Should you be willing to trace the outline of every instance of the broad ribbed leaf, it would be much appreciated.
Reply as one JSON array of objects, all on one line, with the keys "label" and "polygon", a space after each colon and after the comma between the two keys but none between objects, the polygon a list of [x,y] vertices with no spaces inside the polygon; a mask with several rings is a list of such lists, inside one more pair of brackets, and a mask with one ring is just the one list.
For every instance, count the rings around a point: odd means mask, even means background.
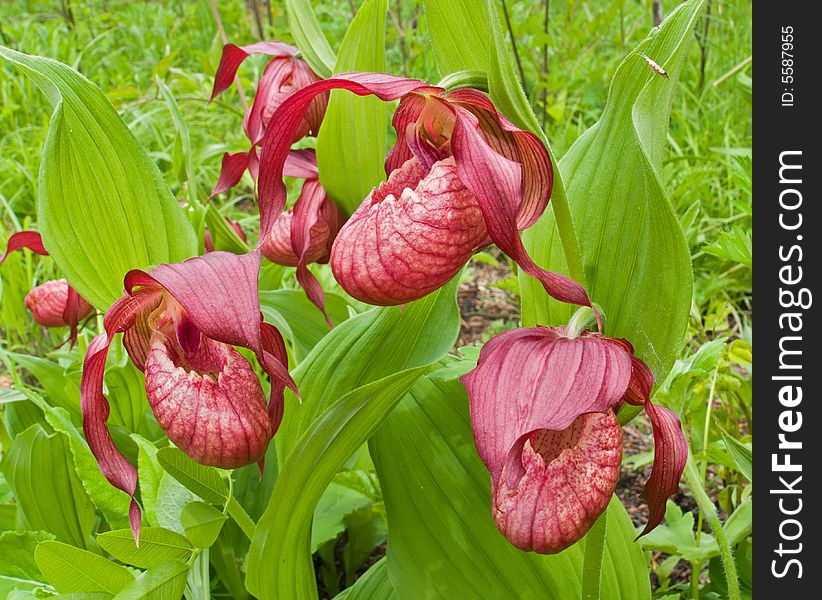
[{"label": "broad ribbed leaf", "polygon": [[284,419],[275,438],[281,462],[286,459],[298,440],[313,422],[338,399],[356,388],[406,369],[431,363],[437,360],[451,348],[458,333],[459,316],[455,300],[456,284],[455,280],[435,293],[402,307],[375,308],[349,319],[336,327],[318,343],[307,357],[292,373],[303,400],[300,404],[287,389]]},{"label": "broad ribbed leaf", "polygon": [[246,585],[252,594],[262,599],[290,598],[294,600],[316,600],[318,596],[310,543],[310,531],[315,508],[327,486],[344,463],[369,437],[427,367],[423,366],[405,370],[356,389],[343,397],[317,419],[300,440],[281,471],[268,506],[257,525],[249,555]]},{"label": "broad ribbed leaf", "polygon": [[68,66],[51,59],[26,55],[0,46],[0,56],[13,63],[33,79],[55,107],[40,166],[38,198],[38,221],[45,245],[73,287],[97,308],[104,309],[121,295],[123,276],[132,268],[143,268],[163,262],[178,262],[196,253],[197,245],[193,229],[165,184],[159,171],[98,87]]},{"label": "broad ribbed leaf", "polygon": [[469,70],[487,71],[489,51],[488,21],[483,0],[424,0],[423,4],[432,48],[441,77],[458,71]]},{"label": "broad ribbed leaf", "polygon": [[[517,597],[576,600],[580,599],[584,539],[558,555],[546,556],[519,551],[497,531],[492,516],[489,475],[474,449],[466,392],[458,381],[422,376],[369,442],[385,500],[390,532],[386,562],[392,582],[399,598],[418,600],[432,598],[508,598],[515,589]],[[625,509],[614,499],[608,509],[608,524],[602,580],[602,598],[642,599],[651,597],[645,561],[639,545],[632,542],[634,531]]]},{"label": "broad ribbed leaf", "polygon": [[18,504],[19,515],[23,517],[26,529],[49,531],[58,539],[82,547],[86,546],[94,524],[95,516],[94,507],[75,470],[68,440],[60,433],[47,434],[40,425],[33,425],[16,437],[3,459],[2,470]]},{"label": "broad ribbed leaf", "polygon": [[[577,140],[559,165],[565,184],[584,259],[588,290],[594,302],[602,306],[607,317],[606,332],[610,337],[625,337],[632,342],[638,356],[650,366],[659,382],[663,380],[682,344],[690,306],[692,280],[690,256],[682,230],[662,187],[660,174],[672,97],[690,39],[690,33],[702,1],[692,0],[683,4],[623,61],[613,79],[606,108],[600,120]],[[525,235],[526,247],[536,262],[552,270],[567,271],[553,215],[548,213]],[[548,299],[538,284],[524,276],[521,280],[524,325],[563,324],[570,315],[570,309]],[[662,66],[670,78],[665,78],[652,69],[643,54]]]},{"label": "broad ribbed leaf", "polygon": [[459,318],[454,296],[456,280],[434,294],[401,308],[377,308],[352,318],[337,327],[318,344],[295,372],[303,403],[290,402],[277,439],[281,457],[286,457],[268,507],[258,523],[249,558],[247,585],[254,594],[264,598],[284,597],[314,599],[317,593],[310,551],[310,531],[314,510],[324,491],[342,465],[371,434],[422,371],[445,354],[452,346],[458,332]]},{"label": "broad ribbed leaf", "polygon": [[60,593],[84,592],[101,592],[116,594],[127,585],[134,581],[134,575],[127,569],[94,553],[56,541],[43,541],[35,549],[35,558],[38,566],[48,582]]},{"label": "broad ribbed leaf", "polygon": [[0,536],[0,579],[5,577],[20,580],[28,580],[34,582],[44,582],[44,578],[37,565],[34,558],[34,551],[38,543],[47,540],[53,539],[53,535],[43,531],[4,531]]},{"label": "broad ribbed leaf", "polygon": [[[331,99],[317,139],[317,161],[320,168],[320,180],[327,193],[345,213],[350,214],[360,205],[373,187],[385,178],[384,166],[388,120],[387,108],[381,100],[371,97],[359,98],[346,91],[331,92]],[[382,72],[386,71],[384,41],[387,0],[365,0],[345,35],[334,70],[335,74],[353,71],[365,71]]]},{"label": "broad ribbed leaf", "polygon": [[289,23],[289,29],[297,46],[301,52],[302,56],[313,70],[322,78],[327,78],[332,74],[336,60],[335,54],[323,32],[312,8],[310,0],[285,0]]},{"label": "broad ribbed leaf", "polygon": [[107,532],[97,535],[97,541],[101,548],[123,563],[143,568],[150,568],[168,561],[185,561],[190,558],[193,548],[187,539],[176,532],[158,527],[145,527],[141,529],[139,548],[136,544],[130,529],[122,529]]}]

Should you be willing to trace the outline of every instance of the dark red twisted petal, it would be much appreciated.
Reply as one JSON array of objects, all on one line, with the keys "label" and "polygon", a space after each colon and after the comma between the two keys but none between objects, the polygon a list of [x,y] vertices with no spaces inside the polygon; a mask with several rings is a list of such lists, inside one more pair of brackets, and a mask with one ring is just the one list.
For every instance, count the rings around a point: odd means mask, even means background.
[{"label": "dark red twisted petal", "polygon": [[295,56],[299,52],[296,48],[280,42],[259,42],[241,47],[231,43],[224,45],[219,65],[215,75],[215,79],[210,100],[212,100],[231,85],[234,80],[237,70],[243,61],[251,54],[265,54],[273,56]]},{"label": "dark red twisted petal", "polygon": [[547,271],[537,266],[530,257],[524,247],[518,233],[516,208],[522,195],[522,165],[506,158],[492,149],[479,132],[476,118],[464,109],[455,106],[457,119],[452,135],[451,146],[460,179],[475,196],[483,214],[490,238],[506,254],[516,261],[523,270],[540,281],[548,294],[560,301],[592,307],[588,294],[580,284],[567,276]]},{"label": "dark red twisted petal", "polygon": [[49,254],[43,245],[42,238],[39,232],[33,231],[22,231],[11,235],[8,239],[6,249],[0,258],[0,266],[4,263],[9,254],[14,251],[21,249],[28,249],[40,255],[48,256]]},{"label": "dark red twisted petal", "polygon": [[640,497],[647,501],[649,508],[649,517],[646,525],[639,537],[648,533],[658,525],[664,517],[667,498],[676,493],[679,488],[679,482],[688,457],[688,445],[682,430],[679,418],[667,408],[655,405],[649,401],[644,406],[652,424],[654,440],[654,460],[651,474]]},{"label": "dark red twisted petal", "polygon": [[209,197],[209,199],[235,186],[241,179],[243,174],[249,165],[249,152],[239,152],[234,154],[224,153],[221,164],[221,171],[217,182]]},{"label": "dark red twisted petal", "polygon": [[86,350],[80,388],[81,406],[83,417],[83,431],[90,448],[103,474],[110,483],[130,496],[129,518],[135,542],[139,544],[139,536],[141,516],[139,507],[134,498],[137,481],[137,472],[116,447],[106,426],[110,408],[107,400],[103,394],[103,386],[106,358],[112,337],[115,333],[129,329],[137,317],[155,309],[161,292],[155,289],[133,296],[126,296],[116,301],[107,312],[104,321],[106,332],[95,337]]}]

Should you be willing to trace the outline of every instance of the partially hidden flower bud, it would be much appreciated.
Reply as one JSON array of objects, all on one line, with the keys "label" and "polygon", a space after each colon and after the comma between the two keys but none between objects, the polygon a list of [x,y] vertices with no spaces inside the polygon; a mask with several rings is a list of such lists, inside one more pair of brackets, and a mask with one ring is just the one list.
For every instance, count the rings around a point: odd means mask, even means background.
[{"label": "partially hidden flower bud", "polygon": [[[36,322],[46,327],[55,327],[70,326],[65,314],[70,292],[70,287],[66,279],[59,279],[45,282],[33,288],[26,296],[24,302],[25,306],[32,314]],[[77,316],[78,320],[85,318],[93,311],[93,307],[85,300],[78,297],[79,305]]]},{"label": "partially hidden flower bud", "polygon": [[158,422],[172,442],[197,462],[223,468],[235,468],[262,460],[273,434],[273,429],[262,388],[257,375],[248,362],[230,345],[203,337],[196,352],[189,354],[173,338],[156,331],[152,336],[145,364],[145,383],[147,398]]},{"label": "partially hidden flower bud", "polygon": [[689,451],[678,418],[669,409],[651,404],[649,396],[653,380],[649,368],[633,354],[633,347],[626,341],[586,332],[572,337],[567,328],[537,327],[507,331],[492,338],[482,349],[477,367],[461,379],[470,397],[471,418],[476,449],[491,474],[493,513],[497,526],[511,543],[522,549],[551,554],[560,552],[583,537],[608,505],[618,480],[622,453],[622,435],[616,412],[623,403],[643,405],[653,425],[655,448],[653,469],[642,495],[649,504],[649,517],[643,535],[658,525],[664,516],[666,499],[675,492]]}]

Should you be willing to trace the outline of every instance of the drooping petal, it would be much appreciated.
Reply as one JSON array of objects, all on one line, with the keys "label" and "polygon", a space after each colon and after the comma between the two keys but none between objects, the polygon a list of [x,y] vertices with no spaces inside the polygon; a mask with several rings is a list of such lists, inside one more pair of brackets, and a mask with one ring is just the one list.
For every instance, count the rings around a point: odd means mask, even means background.
[{"label": "drooping petal", "polygon": [[396,100],[412,90],[440,90],[417,80],[402,78],[380,73],[345,73],[326,80],[319,81],[293,93],[280,106],[271,118],[278,126],[266,128],[262,144],[258,188],[261,218],[260,239],[264,239],[285,207],[286,189],[282,180],[284,164],[287,158],[293,138],[314,98],[333,89],[346,89],[360,96],[374,95],[385,101]]},{"label": "drooping petal", "polygon": [[412,157],[401,169],[393,171],[387,181],[374,190],[341,229],[333,245],[330,264],[336,279],[349,294],[358,299],[374,305],[397,305],[417,299],[440,287],[452,278],[468,260],[477,246],[486,236],[484,221],[476,201],[457,176],[453,158],[439,162],[428,172]]},{"label": "drooping petal", "polygon": [[457,118],[451,141],[451,147],[460,179],[475,196],[483,214],[491,240],[506,254],[516,261],[523,270],[540,281],[548,294],[558,300],[585,306],[592,306],[589,296],[581,285],[567,276],[547,271],[537,266],[526,252],[518,233],[516,208],[522,197],[522,166],[495,152],[485,141],[479,131],[476,117],[464,109],[455,106]]},{"label": "drooping petal", "polygon": [[296,276],[299,283],[306,292],[307,296],[323,314],[329,326],[334,327],[325,311],[323,290],[319,280],[307,269],[310,262],[326,262],[329,258],[332,245],[343,220],[342,215],[326,194],[318,179],[305,180],[300,197],[294,207],[293,217],[290,234],[293,252],[298,256]]},{"label": "drooping petal", "polygon": [[243,174],[249,165],[249,152],[239,152],[234,154],[228,153],[224,153],[222,160],[220,174],[217,182],[209,197],[209,199],[235,186],[241,179]]},{"label": "drooping petal", "polygon": [[116,447],[106,426],[106,421],[111,410],[102,390],[106,359],[111,339],[107,333],[101,333],[92,340],[86,351],[81,382],[81,408],[83,415],[83,429],[85,438],[103,474],[110,483],[130,496],[129,517],[132,533],[136,543],[139,543],[140,521],[141,523],[140,509],[134,497],[137,483],[137,471]]},{"label": "drooping petal", "polygon": [[631,356],[596,336],[585,336],[568,339],[564,328],[537,327],[506,331],[496,336],[483,347],[477,367],[461,379],[469,393],[471,417],[477,451],[496,481],[501,477],[504,465],[508,462],[509,487],[520,474],[516,468],[518,445],[524,437],[538,430],[564,431],[582,414],[608,411],[620,403],[629,384],[632,371]]},{"label": "drooping petal", "polygon": [[[265,127],[272,113],[293,90],[289,83],[292,73],[292,60],[288,58],[274,58],[267,64],[257,86],[253,103],[244,116],[243,123],[243,129],[253,145],[257,145],[263,136]],[[309,127],[304,122],[295,134],[294,142],[307,134]]]},{"label": "drooping petal", "polygon": [[9,254],[14,251],[21,249],[28,249],[40,255],[48,256],[49,254],[43,245],[42,239],[40,233],[35,231],[22,231],[14,234],[8,238],[6,250],[0,257],[0,266],[4,263]]},{"label": "drooping petal", "polygon": [[456,103],[470,111],[478,119],[479,131],[494,151],[522,165],[521,197],[516,208],[516,221],[518,230],[527,229],[537,221],[545,211],[551,195],[553,180],[553,171],[549,154],[540,140],[530,132],[519,129],[498,112],[487,95],[477,90],[469,88],[462,88],[442,95],[444,99],[451,103]]},{"label": "drooping petal", "polygon": [[652,425],[654,440],[654,460],[651,474],[640,497],[647,501],[649,508],[649,518],[640,536],[647,534],[661,522],[664,516],[667,498],[678,491],[680,478],[688,458],[688,445],[682,430],[679,418],[667,408],[655,405],[649,401],[644,406]]},{"label": "drooping petal", "polygon": [[[529,434],[522,442],[522,449],[517,453],[518,467],[523,473],[519,478],[508,478],[504,472],[492,490],[494,517],[498,528],[512,544],[523,550],[549,554],[560,552],[583,537],[607,506],[618,482],[622,453],[622,438],[620,426],[613,412],[609,410],[604,413],[590,413],[579,416],[569,427],[562,431],[542,430]],[[508,483],[513,479],[514,485]]]},{"label": "drooping petal", "polygon": [[259,42],[241,47],[231,43],[224,45],[219,65],[215,75],[215,79],[211,96],[212,100],[231,85],[234,80],[237,70],[243,61],[251,54],[265,54],[273,56],[295,56],[299,53],[296,48],[280,42]]},{"label": "drooping petal", "polygon": [[256,462],[263,457],[273,434],[265,399],[258,377],[249,363],[232,346],[204,337],[194,352],[188,353],[161,332],[155,332],[152,337],[145,367],[145,381],[147,398],[157,420],[172,442],[197,462],[223,468],[235,468]]}]

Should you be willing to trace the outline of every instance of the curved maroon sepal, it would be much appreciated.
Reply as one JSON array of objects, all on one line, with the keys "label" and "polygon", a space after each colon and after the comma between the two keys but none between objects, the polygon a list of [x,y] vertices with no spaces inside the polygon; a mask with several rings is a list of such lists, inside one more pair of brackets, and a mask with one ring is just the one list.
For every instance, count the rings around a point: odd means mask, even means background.
[{"label": "curved maroon sepal", "polygon": [[667,499],[678,491],[680,479],[688,458],[688,445],[678,417],[669,409],[655,405],[649,401],[644,406],[652,425],[654,441],[654,459],[651,474],[640,497],[647,501],[649,508],[649,516],[645,527],[639,537],[649,533],[661,522],[664,517]]},{"label": "curved maroon sepal", "polygon": [[92,340],[86,351],[80,388],[81,408],[83,415],[83,430],[90,449],[95,457],[102,472],[110,483],[130,496],[129,518],[135,543],[139,544],[140,521],[140,510],[134,498],[137,482],[137,472],[134,466],[129,463],[115,445],[106,425],[110,409],[102,390],[107,355],[111,340],[108,334],[102,332]]},{"label": "curved maroon sepal", "polygon": [[580,284],[567,276],[547,271],[537,266],[527,253],[519,236],[517,224],[517,212],[522,194],[522,166],[494,151],[479,132],[476,118],[464,109],[455,107],[457,118],[451,140],[451,146],[460,178],[475,196],[484,216],[490,238],[506,254],[516,261],[523,270],[540,281],[548,294],[560,301],[593,307],[587,292]]},{"label": "curved maroon sepal", "polygon": [[234,154],[228,153],[224,153],[221,164],[221,171],[217,182],[209,197],[209,199],[235,186],[241,179],[243,174],[249,166],[249,152],[239,152]]},{"label": "curved maroon sepal", "polygon": [[13,234],[8,238],[6,250],[0,257],[0,264],[1,266],[11,252],[22,249],[28,249],[40,255],[46,256],[50,255],[43,245],[42,238],[39,232],[33,231],[23,231]]},{"label": "curved maroon sepal", "polygon": [[279,42],[259,42],[241,47],[231,43],[224,45],[219,65],[216,72],[210,101],[231,85],[239,67],[246,58],[252,54],[265,54],[273,56],[295,56],[299,51],[292,46]]}]

